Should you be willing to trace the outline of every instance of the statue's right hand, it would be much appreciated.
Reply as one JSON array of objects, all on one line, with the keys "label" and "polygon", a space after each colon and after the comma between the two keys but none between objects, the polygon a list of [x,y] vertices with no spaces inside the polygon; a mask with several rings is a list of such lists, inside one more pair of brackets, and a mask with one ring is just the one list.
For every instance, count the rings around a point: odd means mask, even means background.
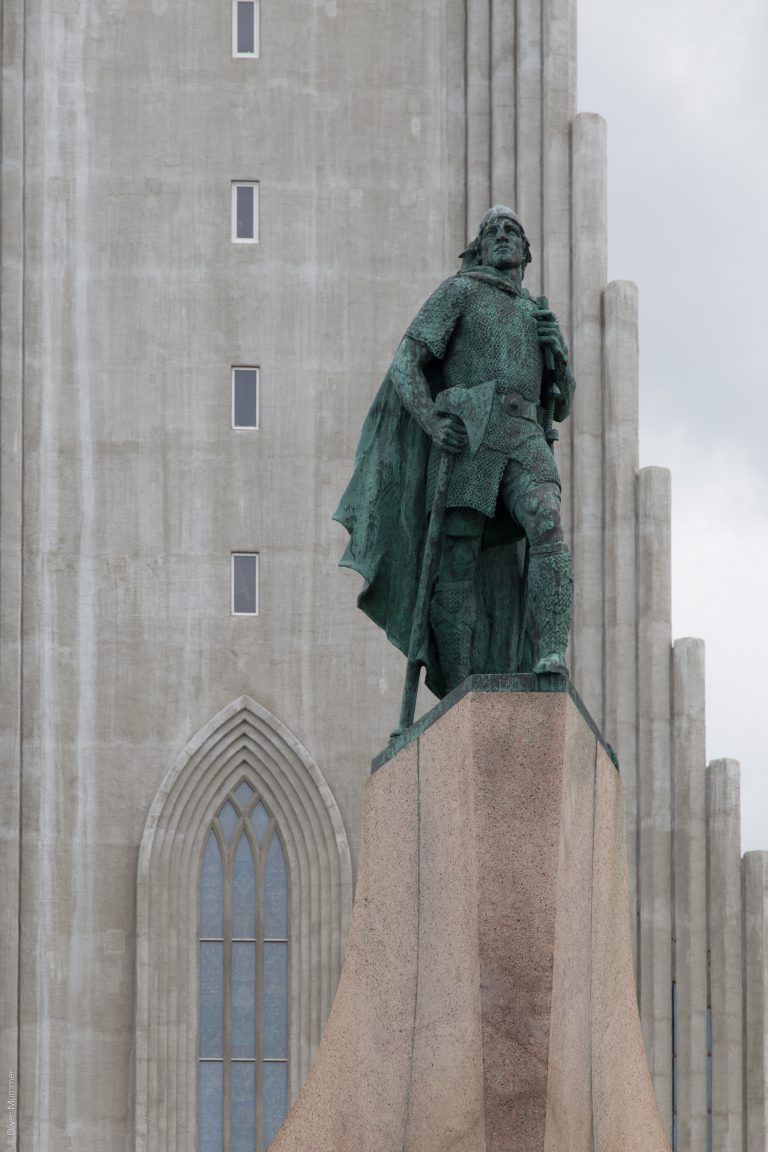
[{"label": "statue's right hand", "polygon": [[465,451],[468,444],[467,434],[463,422],[457,417],[451,414],[439,414],[435,418],[431,434],[434,443],[443,450],[455,454]]}]

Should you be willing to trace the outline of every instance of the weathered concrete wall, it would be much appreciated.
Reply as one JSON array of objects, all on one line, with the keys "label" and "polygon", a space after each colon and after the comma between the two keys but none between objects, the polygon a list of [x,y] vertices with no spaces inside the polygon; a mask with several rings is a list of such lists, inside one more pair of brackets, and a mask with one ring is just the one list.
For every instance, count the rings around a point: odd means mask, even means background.
[{"label": "weathered concrete wall", "polygon": [[22,473],[23,395],[24,222],[23,183],[24,125],[23,101],[24,79],[24,0],[11,0],[0,7],[0,54],[2,62],[0,137],[0,249],[2,256],[0,263],[0,686],[0,876],[2,880],[0,911],[0,1086],[4,1120],[3,1131],[7,1147],[15,1144],[18,1095],[18,1007],[20,839],[22,751],[21,734],[22,685],[22,596],[23,477]]},{"label": "weathered concrete wall", "polygon": [[[356,849],[365,764],[384,742],[396,716],[402,663],[354,607],[359,580],[336,569],[345,534],[329,520],[348,475],[361,421],[395,346],[418,304],[454,265],[464,242],[463,5],[298,1],[264,12],[260,60],[232,60],[230,8],[200,3],[183,7],[152,1],[71,4],[43,0],[27,8],[24,438],[24,792],[21,1148],[27,1152],[131,1146],[136,865],[142,829],[156,790],[178,753],[209,718],[245,692],[273,713],[304,743],[331,786]],[[261,430],[247,434],[230,428],[230,364],[261,365]],[[262,611],[257,619],[230,616],[230,552],[260,551]],[[260,244],[230,243],[230,181],[260,180]]]}]

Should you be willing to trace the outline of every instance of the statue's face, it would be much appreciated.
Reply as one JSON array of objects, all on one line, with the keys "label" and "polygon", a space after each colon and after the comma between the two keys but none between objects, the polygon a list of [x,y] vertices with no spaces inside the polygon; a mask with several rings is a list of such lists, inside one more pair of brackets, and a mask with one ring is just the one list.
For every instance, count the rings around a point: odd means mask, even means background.
[{"label": "statue's face", "polygon": [[509,217],[500,216],[490,222],[485,229],[482,236],[480,252],[482,265],[503,269],[521,266],[524,262],[525,248],[522,232],[519,225]]}]

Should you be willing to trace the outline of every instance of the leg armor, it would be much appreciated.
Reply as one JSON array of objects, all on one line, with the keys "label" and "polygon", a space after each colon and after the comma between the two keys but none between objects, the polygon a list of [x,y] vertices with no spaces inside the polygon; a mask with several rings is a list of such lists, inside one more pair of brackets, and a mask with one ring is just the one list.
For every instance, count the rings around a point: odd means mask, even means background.
[{"label": "leg armor", "polygon": [[482,514],[469,509],[450,509],[446,516],[441,560],[430,609],[430,623],[439,654],[440,664],[448,691],[457,686],[472,672],[473,637],[476,617],[475,568],[480,551],[484,521]]},{"label": "leg armor", "polygon": [[571,620],[573,573],[571,557],[564,539],[560,518],[560,493],[558,485],[548,483],[532,486],[515,500],[513,514],[524,529],[530,546],[530,559],[528,577],[529,626],[534,648],[534,673],[568,673],[565,657]]},{"label": "leg armor", "polygon": [[573,572],[571,556],[564,542],[531,546],[528,579],[529,617],[534,649],[534,673],[568,673],[565,658],[571,619]]},{"label": "leg armor", "polygon": [[430,623],[437,644],[440,662],[447,690],[454,688],[470,675],[472,670],[472,645],[476,613],[474,581],[462,581],[452,582],[439,580],[435,588],[430,609]]}]

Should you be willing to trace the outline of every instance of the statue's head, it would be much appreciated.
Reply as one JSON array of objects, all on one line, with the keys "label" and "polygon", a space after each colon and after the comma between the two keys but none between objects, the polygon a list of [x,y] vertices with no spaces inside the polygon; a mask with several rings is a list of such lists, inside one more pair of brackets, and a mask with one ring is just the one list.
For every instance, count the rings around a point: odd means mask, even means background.
[{"label": "statue's head", "polygon": [[529,243],[520,220],[514,210],[502,205],[496,205],[487,211],[481,220],[477,236],[470,246],[461,254],[462,270],[480,266],[489,266],[499,268],[508,268],[520,265],[523,274],[532,257]]}]

